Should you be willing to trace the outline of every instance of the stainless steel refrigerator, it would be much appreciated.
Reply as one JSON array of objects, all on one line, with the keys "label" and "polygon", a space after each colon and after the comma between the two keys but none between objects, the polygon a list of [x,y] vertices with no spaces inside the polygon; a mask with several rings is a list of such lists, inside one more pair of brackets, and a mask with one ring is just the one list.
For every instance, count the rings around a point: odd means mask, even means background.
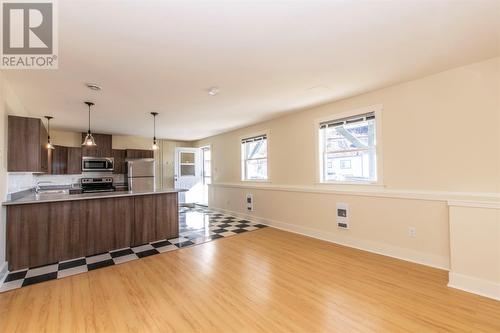
[{"label": "stainless steel refrigerator", "polygon": [[131,160],[127,160],[127,176],[128,186],[129,190],[134,191],[153,191],[155,188],[155,170],[154,159],[135,159]]}]

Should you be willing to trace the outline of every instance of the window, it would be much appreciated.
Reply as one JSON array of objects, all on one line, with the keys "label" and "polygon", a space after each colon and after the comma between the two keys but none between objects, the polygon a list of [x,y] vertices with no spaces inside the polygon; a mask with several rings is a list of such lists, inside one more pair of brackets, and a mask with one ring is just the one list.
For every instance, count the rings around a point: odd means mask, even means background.
[{"label": "window", "polygon": [[375,113],[371,112],[354,116],[319,123],[320,171],[322,182],[351,182],[372,183],[377,181],[377,169],[376,128]]},{"label": "window", "polygon": [[251,180],[260,181],[268,179],[267,164],[268,164],[267,155],[267,135],[262,135],[244,139],[241,141],[242,161],[242,176],[243,180]]}]

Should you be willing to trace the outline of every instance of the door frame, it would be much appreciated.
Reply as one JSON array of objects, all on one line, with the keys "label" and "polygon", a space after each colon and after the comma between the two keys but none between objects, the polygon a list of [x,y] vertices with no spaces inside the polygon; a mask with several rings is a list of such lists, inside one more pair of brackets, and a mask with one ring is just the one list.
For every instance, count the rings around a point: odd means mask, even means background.
[{"label": "door frame", "polygon": [[211,144],[207,144],[198,148],[201,150],[201,153],[202,179],[204,187],[206,185],[207,187],[207,199],[206,206],[208,206],[208,185],[209,184],[205,184],[205,175],[204,170],[205,172],[204,158],[204,154],[203,150],[207,147],[210,152],[210,157],[211,155],[210,162],[210,180],[211,180],[210,184],[212,184],[213,180],[213,162],[212,164],[213,158],[213,153],[212,146]]},{"label": "door frame", "polygon": [[[180,173],[181,169],[180,155],[183,152],[190,152],[194,153],[195,157],[194,163],[195,169],[195,174],[193,177],[197,179],[202,181],[202,175],[201,173],[202,169],[201,165],[202,161],[200,159],[201,157],[200,148],[192,147],[175,147],[174,166],[174,188],[180,188],[177,187],[179,178],[181,177]],[[185,202],[186,196],[187,198],[186,192],[179,192],[179,200],[181,204],[194,204],[197,202],[189,203]]]}]

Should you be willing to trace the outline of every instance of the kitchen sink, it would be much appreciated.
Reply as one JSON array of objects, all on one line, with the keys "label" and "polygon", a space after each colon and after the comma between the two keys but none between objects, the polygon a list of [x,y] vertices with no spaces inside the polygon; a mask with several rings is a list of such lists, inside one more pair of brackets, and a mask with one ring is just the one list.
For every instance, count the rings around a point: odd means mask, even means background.
[{"label": "kitchen sink", "polygon": [[46,189],[48,190],[40,189],[37,194],[69,194],[69,190],[67,189]]}]

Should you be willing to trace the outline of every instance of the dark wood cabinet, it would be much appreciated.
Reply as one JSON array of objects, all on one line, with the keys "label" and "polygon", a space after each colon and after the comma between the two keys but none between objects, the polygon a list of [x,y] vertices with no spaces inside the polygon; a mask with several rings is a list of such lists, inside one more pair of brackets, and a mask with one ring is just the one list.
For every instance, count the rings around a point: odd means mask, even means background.
[{"label": "dark wood cabinet", "polygon": [[[82,146],[82,156],[99,157],[112,157],[112,135],[104,134],[93,134],[96,144],[96,146]],[[82,143],[85,137],[86,137],[87,133],[82,133]]]},{"label": "dark wood cabinet", "polygon": [[121,197],[54,202],[13,205],[7,205],[7,258],[10,271],[53,263],[58,261],[87,256],[125,247],[134,246],[161,239],[178,237],[179,228],[178,221],[178,193],[164,193],[159,194],[140,196],[125,196]]},{"label": "dark wood cabinet", "polygon": [[135,202],[135,214],[134,235],[133,239],[132,246],[136,246],[148,243],[158,239],[156,238],[155,225],[155,216],[156,218],[155,209],[155,201],[153,195],[148,195],[144,196],[139,196],[134,198]]},{"label": "dark wood cabinet", "polygon": [[156,233],[155,235],[156,239],[169,239],[173,238],[178,237],[179,233],[178,211],[171,208],[172,207],[178,207],[178,195],[154,195],[155,205],[155,229]]},{"label": "dark wood cabinet", "polygon": [[8,116],[8,157],[7,168],[9,172],[48,172],[48,150],[46,146],[47,140],[47,132],[40,118],[34,118],[14,116]]},{"label": "dark wood cabinet", "polygon": [[124,198],[113,198],[101,200],[84,200],[80,202],[81,208],[83,215],[82,221],[86,224],[86,242],[85,251],[87,255],[102,253],[114,249],[118,249],[130,246],[132,236],[131,232],[134,219],[134,201],[132,197],[126,197]]},{"label": "dark wood cabinet", "polygon": [[139,196],[135,197],[135,209],[134,236],[132,245],[136,246],[148,243],[156,240],[173,238],[178,236],[179,232],[178,214],[177,210],[172,209],[172,207],[178,207],[178,195],[147,195],[145,196]]},{"label": "dark wood cabinet", "polygon": [[50,155],[51,164],[50,173],[53,174],[66,174],[67,172],[68,158],[68,147],[55,145],[54,148],[56,149],[51,150]]},{"label": "dark wood cabinet", "polygon": [[68,155],[67,174],[78,174],[82,173],[82,168],[81,170],[82,162],[82,148],[80,147],[68,147]]},{"label": "dark wood cabinet", "polygon": [[112,151],[112,156],[114,159],[114,169],[113,173],[116,174],[125,174],[127,170],[126,169],[126,150],[122,150],[114,149]]},{"label": "dark wood cabinet", "polygon": [[51,174],[81,174],[81,153],[82,149],[79,147],[71,147],[59,146],[58,145],[54,146],[55,149],[50,151],[51,169]]},{"label": "dark wood cabinet", "polygon": [[132,149],[131,149],[127,149],[126,152],[126,158],[131,159],[151,158],[154,158],[154,154],[153,150]]}]

